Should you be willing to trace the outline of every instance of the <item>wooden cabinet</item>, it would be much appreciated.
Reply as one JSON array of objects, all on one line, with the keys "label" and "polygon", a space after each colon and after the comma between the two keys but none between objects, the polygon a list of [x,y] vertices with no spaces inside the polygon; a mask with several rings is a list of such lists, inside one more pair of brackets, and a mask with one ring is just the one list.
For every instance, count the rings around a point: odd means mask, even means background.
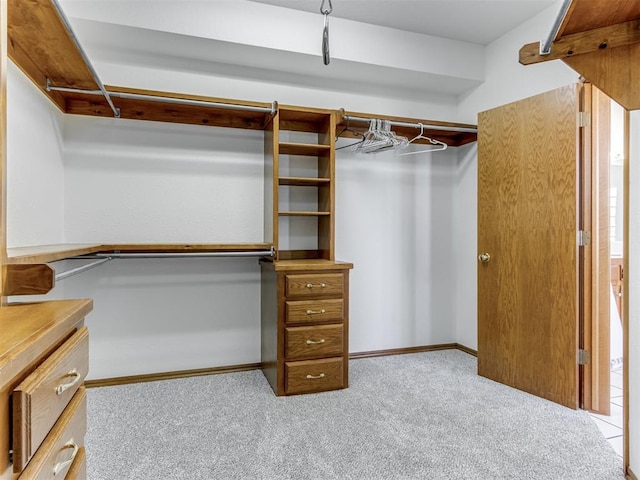
[{"label": "wooden cabinet", "polygon": [[275,252],[274,259],[262,260],[262,354],[263,372],[277,395],[309,393],[346,388],[348,384],[348,313],[349,271],[354,265],[335,261],[334,235],[335,145],[336,111],[299,107],[279,106],[277,114],[265,131],[265,241],[272,240]]},{"label": "wooden cabinet", "polygon": [[349,274],[352,264],[318,259],[312,260],[262,261],[262,358],[264,374],[277,395],[287,395],[318,392],[346,388],[348,384],[348,332]]},{"label": "wooden cabinet", "polygon": [[33,479],[85,478],[84,453],[84,437],[86,429],[86,398],[82,383],[88,371],[88,331],[83,325],[85,315],[92,310],[92,300],[64,300],[36,303],[15,304],[0,308],[0,430],[0,480]]}]

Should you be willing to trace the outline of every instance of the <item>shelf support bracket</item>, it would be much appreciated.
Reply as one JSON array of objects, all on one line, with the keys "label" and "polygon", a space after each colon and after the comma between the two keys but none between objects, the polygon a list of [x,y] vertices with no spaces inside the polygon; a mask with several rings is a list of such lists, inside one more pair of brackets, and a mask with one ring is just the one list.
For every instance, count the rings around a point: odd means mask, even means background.
[{"label": "shelf support bracket", "polygon": [[2,296],[25,295],[38,295],[45,294],[52,290],[55,285],[55,278],[54,271],[48,264],[9,264],[4,266],[3,271],[4,280]]}]

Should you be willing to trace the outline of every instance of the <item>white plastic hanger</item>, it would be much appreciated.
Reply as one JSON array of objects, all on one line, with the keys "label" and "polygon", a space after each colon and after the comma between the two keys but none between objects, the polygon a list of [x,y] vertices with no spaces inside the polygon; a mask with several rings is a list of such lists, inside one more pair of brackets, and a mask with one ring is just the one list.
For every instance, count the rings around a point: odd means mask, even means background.
[{"label": "white plastic hanger", "polygon": [[407,146],[415,141],[420,139],[427,140],[434,146],[430,148],[416,151],[400,153],[397,155],[403,156],[431,152],[443,151],[449,148],[447,144],[438,140],[433,139],[424,135],[424,128],[423,124],[419,123],[420,133],[415,137],[408,142]]}]

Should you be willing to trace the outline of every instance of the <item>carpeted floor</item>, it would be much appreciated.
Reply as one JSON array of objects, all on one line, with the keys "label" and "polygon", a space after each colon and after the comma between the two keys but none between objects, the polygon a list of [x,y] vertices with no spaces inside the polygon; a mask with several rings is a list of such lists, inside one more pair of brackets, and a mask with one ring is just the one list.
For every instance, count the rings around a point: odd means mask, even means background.
[{"label": "carpeted floor", "polygon": [[586,412],[571,410],[476,376],[476,358],[454,350],[356,360],[350,362],[350,389],[313,395],[277,398],[259,371],[201,377],[88,390],[88,431],[86,441],[89,480],[101,480],[362,479],[548,479],[603,480],[624,479],[621,462]]}]

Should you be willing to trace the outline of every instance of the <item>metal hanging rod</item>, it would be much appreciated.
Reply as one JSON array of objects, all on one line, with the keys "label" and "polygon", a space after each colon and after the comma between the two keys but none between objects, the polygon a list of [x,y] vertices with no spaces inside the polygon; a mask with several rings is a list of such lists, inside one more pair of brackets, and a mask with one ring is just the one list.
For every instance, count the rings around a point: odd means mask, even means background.
[{"label": "metal hanging rod", "polygon": [[71,257],[71,259],[108,259],[131,258],[145,259],[154,258],[201,258],[224,257],[243,257],[266,256],[271,256],[274,254],[273,250],[258,251],[236,252],[232,251],[224,252],[188,252],[183,253],[175,252],[158,253],[136,252],[132,252],[98,253],[85,256]]},{"label": "metal hanging rod", "polygon": [[[91,269],[103,264],[113,259],[110,255],[105,257],[101,257],[101,259],[94,262],[77,267],[60,273],[55,273],[55,280],[56,282]],[[91,257],[72,257],[75,258],[80,258],[85,259]]]},{"label": "metal hanging rod", "polygon": [[[465,133],[477,133],[477,128],[459,127],[436,125],[403,122],[390,120],[389,123],[392,126],[421,129],[420,128],[433,130],[450,131]],[[342,117],[347,121],[364,122],[370,123],[374,118],[361,117],[346,115]]]},{"label": "metal hanging rod", "polygon": [[113,112],[116,118],[120,118],[120,110],[116,108],[111,99],[110,96],[102,82],[75,34],[67,17],[57,0],[51,0],[52,4],[57,12],[66,30],[79,52],[85,63],[92,75],[93,79],[100,89],[99,94],[104,96],[106,100]]},{"label": "metal hanging rod", "polygon": [[[277,103],[273,101],[270,107],[264,107],[224,103],[201,100],[182,99],[180,98],[121,92],[107,92],[110,96],[123,99],[144,100],[148,101],[204,107],[245,111],[269,113],[275,115],[277,108]],[[49,79],[47,79],[46,87],[47,91],[56,91],[70,93],[76,93],[90,95],[102,95],[102,90],[87,90],[56,86],[52,85]]]},{"label": "metal hanging rod", "polygon": [[547,55],[551,53],[552,44],[559,31],[560,28],[568,12],[570,6],[573,0],[563,0],[559,11],[554,22],[551,30],[547,38],[542,42],[540,42],[540,55]]}]

